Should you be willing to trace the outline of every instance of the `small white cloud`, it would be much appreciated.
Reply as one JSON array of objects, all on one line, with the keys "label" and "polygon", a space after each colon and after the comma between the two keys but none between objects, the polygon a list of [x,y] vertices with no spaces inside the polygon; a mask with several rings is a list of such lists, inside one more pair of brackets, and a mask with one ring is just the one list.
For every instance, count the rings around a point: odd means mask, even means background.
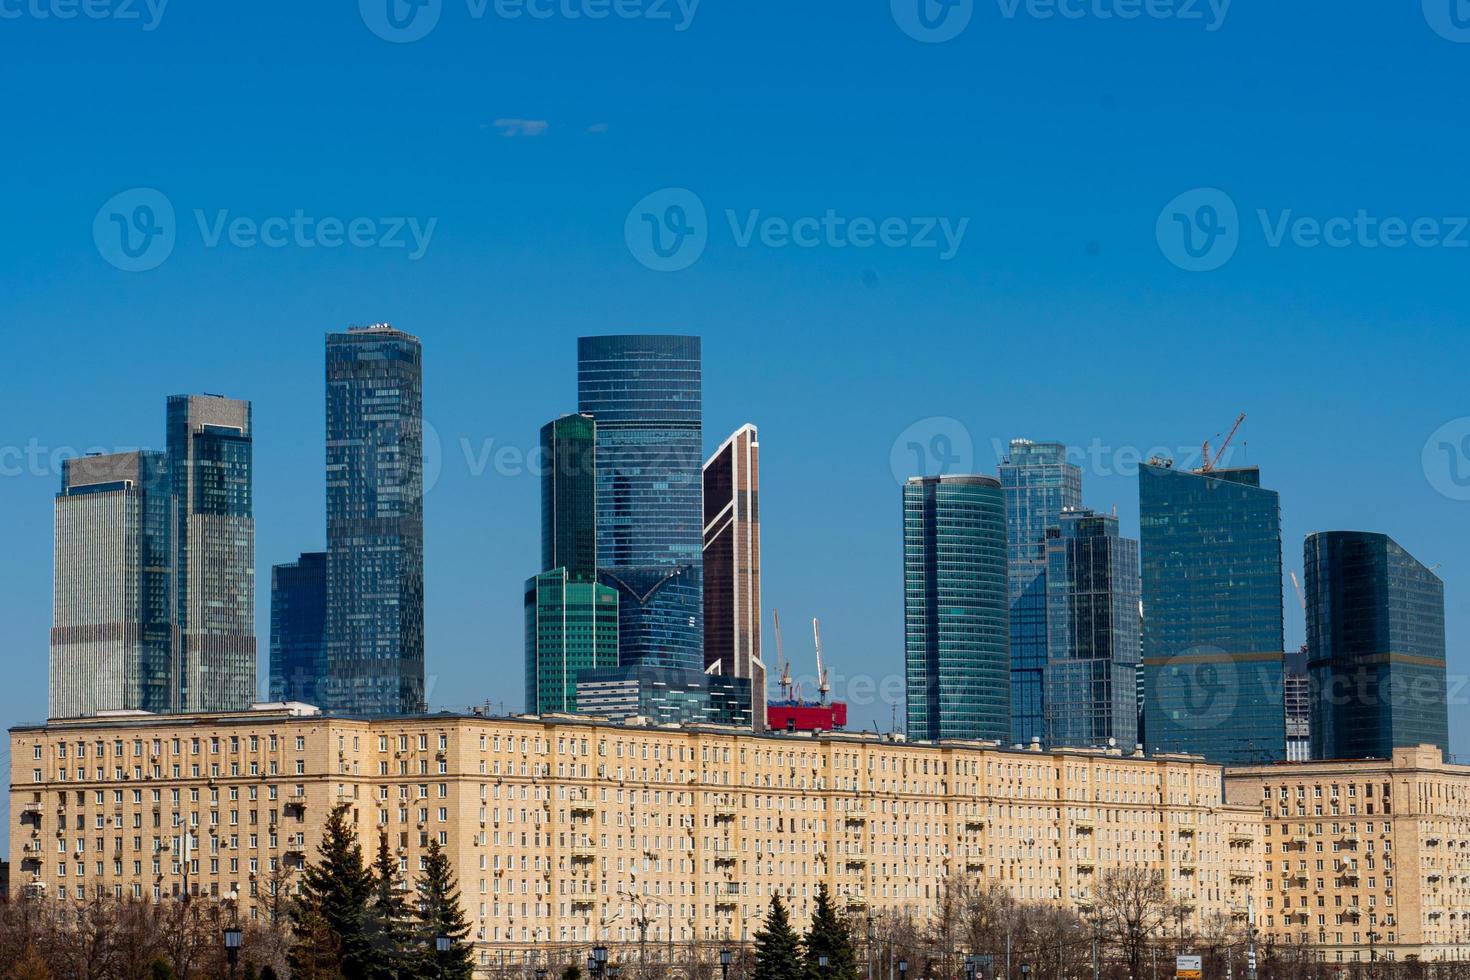
[{"label": "small white cloud", "polygon": [[549,122],[545,120],[534,120],[514,118],[503,118],[494,120],[493,127],[499,130],[501,135],[506,137],[525,136],[533,137],[542,135],[549,129]]},{"label": "small white cloud", "polygon": [[598,134],[602,134],[608,132],[609,128],[609,124],[600,122],[587,126],[587,133]]}]

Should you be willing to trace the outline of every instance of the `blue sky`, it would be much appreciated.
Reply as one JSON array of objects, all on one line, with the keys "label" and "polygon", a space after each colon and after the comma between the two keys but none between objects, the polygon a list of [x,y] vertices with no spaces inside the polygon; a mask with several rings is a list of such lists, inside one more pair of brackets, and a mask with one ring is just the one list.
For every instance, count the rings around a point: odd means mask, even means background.
[{"label": "blue sky", "polygon": [[[69,0],[0,0],[0,78],[5,84],[0,302],[9,372],[0,396],[0,600],[10,672],[0,694],[0,723],[40,719],[45,701],[55,467],[25,453],[161,445],[166,394],[220,392],[255,402],[260,636],[267,637],[269,566],[323,545],[322,335],[347,324],[387,320],[424,338],[426,417],[439,438],[438,478],[427,498],[428,657],[434,706],[521,705],[521,584],[538,563],[536,480],[517,464],[545,420],[575,407],[575,337],[596,332],[689,332],[704,335],[707,448],[745,421],[760,425],[764,455],[765,600],[787,621],[787,649],[811,672],[809,617],[818,616],[839,688],[861,676],[892,693],[901,661],[900,477],[910,441],[950,448],[975,470],[994,471],[997,443],[1018,435],[1078,446],[1087,501],[1138,530],[1132,462],[1162,447],[1182,458],[1248,411],[1232,461],[1256,464],[1283,499],[1286,567],[1300,569],[1302,536],[1328,527],[1386,530],[1445,578],[1452,676],[1470,671],[1470,571],[1466,568],[1470,435],[1464,290],[1470,260],[1463,95],[1470,38],[1445,2],[1352,5],[1091,0],[1063,5],[986,0],[950,12],[965,29],[940,42],[897,0],[815,0],[807,3],[623,0],[622,15],[593,20],[597,0],[518,5],[442,0],[433,29],[411,44],[385,41],[382,3],[156,3],[95,0],[100,17],[60,18]],[[679,203],[700,247],[658,272],[637,230],[674,221]],[[170,233],[137,261],[119,252],[116,220]],[[888,725],[890,707],[856,688],[853,723]],[[1287,584],[1288,643],[1302,642],[1301,614]],[[1470,754],[1464,708],[1451,716],[1456,752]],[[923,247],[948,226],[957,248]]]}]

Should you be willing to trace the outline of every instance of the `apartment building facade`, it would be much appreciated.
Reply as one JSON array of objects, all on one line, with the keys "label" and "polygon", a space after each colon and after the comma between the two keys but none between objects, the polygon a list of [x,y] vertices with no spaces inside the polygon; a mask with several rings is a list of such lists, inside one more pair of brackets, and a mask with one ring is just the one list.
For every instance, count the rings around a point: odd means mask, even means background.
[{"label": "apartment building facade", "polygon": [[1395,749],[1389,759],[1303,762],[1226,770],[1226,798],[1233,804],[1258,807],[1262,821],[1259,883],[1255,892],[1258,925],[1266,942],[1312,949],[1316,957],[1328,963],[1421,960],[1470,960],[1470,767],[1446,764],[1437,745]]},{"label": "apartment building facade", "polygon": [[1103,751],[1012,751],[987,743],[911,744],[856,734],[762,735],[709,726],[641,728],[564,715],[502,719],[448,714],[372,719],[326,716],[306,705],[278,704],[227,714],[164,716],[137,714],[59,721],[11,729],[12,850],[18,887],[70,902],[102,895],[161,901],[182,893],[236,900],[242,917],[268,917],[274,892],[295,887],[301,863],[313,860],[326,814],[345,801],[368,849],[385,832],[407,878],[416,876],[431,838],[442,842],[454,862],[482,965],[503,968],[549,963],[598,941],[663,955],[687,944],[750,940],[777,890],[787,898],[798,921],[809,916],[823,882],[854,917],[934,907],[946,886],[962,878],[1000,882],[1024,900],[1085,909],[1103,872],[1119,865],[1158,868],[1193,930],[1220,913],[1241,920],[1261,823],[1261,807],[1224,805],[1221,770],[1196,758],[1127,756]]}]

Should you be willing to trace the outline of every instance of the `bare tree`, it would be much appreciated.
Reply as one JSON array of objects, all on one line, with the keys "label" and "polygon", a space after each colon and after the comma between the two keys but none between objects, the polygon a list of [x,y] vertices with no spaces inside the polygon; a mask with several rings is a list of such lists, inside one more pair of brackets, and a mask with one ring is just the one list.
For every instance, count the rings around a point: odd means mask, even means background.
[{"label": "bare tree", "polygon": [[1126,866],[1105,870],[1100,877],[1097,888],[1096,912],[1098,923],[1106,938],[1118,946],[1132,976],[1136,978],[1142,976],[1143,960],[1151,938],[1165,922],[1169,907],[1168,896],[1162,872],[1135,866]]}]

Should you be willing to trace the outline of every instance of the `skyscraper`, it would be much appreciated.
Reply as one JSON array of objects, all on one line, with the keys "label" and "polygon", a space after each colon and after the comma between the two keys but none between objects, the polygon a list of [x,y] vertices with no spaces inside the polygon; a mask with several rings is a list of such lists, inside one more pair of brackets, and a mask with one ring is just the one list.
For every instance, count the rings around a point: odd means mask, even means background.
[{"label": "skyscraper", "polygon": [[703,469],[704,540],[703,561],[704,585],[704,668],[726,677],[750,678],[753,703],[751,714],[756,730],[763,730],[766,712],[766,679],[761,654],[760,516],[759,511],[759,441],[756,427],[748,424],[737,430],[706,462]]},{"label": "skyscraper", "polygon": [[619,663],[701,670],[703,664],[702,521],[702,412],[701,345],[698,336],[586,336],[578,341],[578,410],[596,421],[597,543],[599,579],[619,592]]},{"label": "skyscraper", "polygon": [[336,712],[381,715],[411,713],[424,709],[424,600],[422,357],[420,339],[383,323],[326,336],[327,627],[327,671],[324,707]]},{"label": "skyscraper", "polygon": [[77,717],[108,710],[172,711],[175,702],[172,681],[172,557],[169,551],[171,508],[167,487],[167,463],[163,452],[134,452],[64,460],[61,487],[55,501],[55,590],[49,666],[49,717]]},{"label": "skyscraper", "polygon": [[170,487],[175,511],[172,547],[175,558],[175,673],[177,711],[220,711],[245,709],[255,700],[256,682],[252,413],[250,403],[212,395],[179,395],[168,398],[166,430]]},{"label": "skyscraper", "polygon": [[269,691],[271,701],[297,701],[319,705],[322,697],[321,682],[327,676],[326,657],[326,577],[327,555],[323,553],[303,553],[297,562],[273,566],[272,572]]},{"label": "skyscraper", "polygon": [[1285,724],[1282,688],[1284,645],[1279,494],[1261,487],[1257,468],[1238,468],[1202,471],[1176,470],[1167,461],[1152,461],[1139,469],[1143,613],[1143,647],[1147,695],[1145,709],[1146,749],[1196,753],[1221,764],[1247,764],[1282,760],[1285,752]]},{"label": "skyscraper", "polygon": [[1316,759],[1390,758],[1396,748],[1430,743],[1448,751],[1444,593],[1442,581],[1386,534],[1334,530],[1307,536],[1304,549],[1308,650],[1312,705],[1311,727],[1312,755]]},{"label": "skyscraper", "polygon": [[1006,504],[1000,482],[988,476],[911,477],[904,487],[904,560],[907,729],[910,739],[929,740],[952,738],[1007,740],[1010,735],[1010,644],[1006,579],[1007,557]]},{"label": "skyscraper", "polygon": [[1119,747],[1131,750],[1137,743],[1137,671],[1140,660],[1139,581],[1138,542],[1119,536],[1117,518],[1081,509],[1062,511],[1058,525],[1048,531],[1047,554],[1048,665],[1046,670],[1047,744],[1053,747]]},{"label": "skyscraper", "polygon": [[1287,651],[1284,666],[1284,698],[1286,733],[1286,761],[1307,761],[1311,759],[1311,702],[1308,666],[1308,647],[1304,644],[1296,651]]},{"label": "skyscraper", "polygon": [[577,684],[580,673],[618,666],[618,592],[596,581],[597,528],[596,513],[595,421],[587,415],[568,415],[547,424],[541,431],[542,479],[542,572],[525,583],[525,702],[527,712],[577,712]]},{"label": "skyscraper", "polygon": [[1064,444],[1012,440],[1008,457],[999,466],[999,479],[1005,491],[1007,514],[1010,641],[1011,742],[1026,744],[1045,736],[1046,694],[1044,675],[1048,661],[1047,589],[1047,530],[1058,525],[1063,510],[1081,507],[1081,468],[1068,462]]}]

